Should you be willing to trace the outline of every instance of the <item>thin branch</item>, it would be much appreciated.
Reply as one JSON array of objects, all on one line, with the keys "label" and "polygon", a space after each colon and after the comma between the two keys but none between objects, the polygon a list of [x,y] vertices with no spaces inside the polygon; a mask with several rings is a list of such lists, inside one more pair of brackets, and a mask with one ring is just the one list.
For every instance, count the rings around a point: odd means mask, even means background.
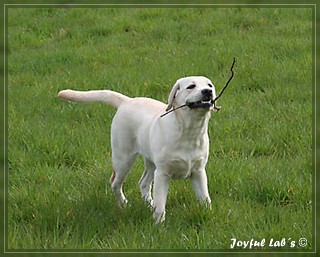
[{"label": "thin branch", "polygon": [[232,79],[234,75],[233,67],[234,67],[236,60],[236,58],[234,57],[232,65],[230,69],[231,73],[231,75],[229,79],[219,94],[215,99],[210,102],[213,104],[220,98],[227,87]]},{"label": "thin branch", "polygon": [[176,108],[170,110],[160,116],[161,118],[170,113],[174,111],[187,106],[187,104],[183,104],[185,105],[182,105]]}]

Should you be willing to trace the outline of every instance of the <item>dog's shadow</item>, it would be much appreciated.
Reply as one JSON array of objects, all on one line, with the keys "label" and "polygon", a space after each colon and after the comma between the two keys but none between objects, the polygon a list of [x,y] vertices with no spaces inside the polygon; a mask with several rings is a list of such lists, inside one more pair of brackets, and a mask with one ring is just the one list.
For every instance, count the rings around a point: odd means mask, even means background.
[{"label": "dog's shadow", "polygon": [[90,192],[84,196],[82,201],[80,201],[73,206],[74,225],[76,226],[84,232],[91,230],[98,232],[102,232],[103,231],[109,233],[115,230],[123,229],[123,226],[134,225],[140,225],[141,223],[148,222],[153,223],[152,214],[152,210],[142,201],[141,197],[130,197],[130,201],[126,207],[120,207],[117,202],[109,185],[107,185],[107,188],[103,190],[100,186],[99,192],[98,190]]}]

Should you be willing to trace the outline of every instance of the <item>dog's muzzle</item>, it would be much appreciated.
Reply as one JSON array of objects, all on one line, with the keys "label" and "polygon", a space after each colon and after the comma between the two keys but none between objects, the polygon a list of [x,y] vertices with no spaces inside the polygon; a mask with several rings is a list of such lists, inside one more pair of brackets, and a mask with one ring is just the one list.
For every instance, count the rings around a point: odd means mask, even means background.
[{"label": "dog's muzzle", "polygon": [[205,109],[209,109],[213,107],[213,102],[212,95],[213,97],[212,90],[210,89],[204,89],[201,91],[202,95],[202,99],[199,100],[195,102],[187,102],[186,105],[191,109],[198,108]]}]

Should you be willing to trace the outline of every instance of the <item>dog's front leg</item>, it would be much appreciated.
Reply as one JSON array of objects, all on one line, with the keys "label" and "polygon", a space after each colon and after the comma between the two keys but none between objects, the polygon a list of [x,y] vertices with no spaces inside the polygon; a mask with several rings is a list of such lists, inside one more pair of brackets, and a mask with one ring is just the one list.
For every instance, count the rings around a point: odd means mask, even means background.
[{"label": "dog's front leg", "polygon": [[202,170],[194,172],[190,178],[191,179],[194,190],[197,197],[200,202],[206,204],[208,208],[211,208],[211,200],[208,191],[207,178],[205,170]]},{"label": "dog's front leg", "polygon": [[153,217],[156,223],[164,222],[165,218],[165,210],[166,200],[170,182],[170,178],[162,172],[158,170],[155,171],[154,182],[153,192],[154,204],[154,212]]}]

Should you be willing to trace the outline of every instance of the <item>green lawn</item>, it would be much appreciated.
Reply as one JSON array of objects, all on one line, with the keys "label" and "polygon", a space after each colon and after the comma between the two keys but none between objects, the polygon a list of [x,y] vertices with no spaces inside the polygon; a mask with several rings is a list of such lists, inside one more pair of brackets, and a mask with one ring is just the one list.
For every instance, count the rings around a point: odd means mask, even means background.
[{"label": "green lawn", "polygon": [[[295,241],[296,245],[292,250],[302,251],[313,247],[312,196],[312,93],[313,89],[312,76],[312,8],[151,8],[8,8],[8,218],[7,241],[9,250],[28,249],[53,249],[156,250],[200,250],[213,251],[229,249],[233,238],[244,241],[265,239],[267,244],[258,250],[291,250],[289,243],[282,247],[268,246],[270,239]],[[189,75],[204,75],[211,79],[219,92],[230,75],[229,68],[235,55],[237,59],[234,78],[219,102],[223,109],[218,113],[213,113],[209,128],[210,142],[210,154],[207,171],[213,208],[208,210],[198,205],[189,180],[180,180],[171,182],[167,203],[167,216],[164,225],[154,225],[151,212],[142,202],[138,185],[138,181],[143,171],[143,161],[138,159],[123,188],[130,204],[125,210],[119,208],[108,183],[111,172],[110,123],[116,110],[103,104],[73,104],[56,98],[58,90],[69,88],[81,90],[98,89],[110,89],[132,96],[150,97],[166,102],[171,88],[177,79]],[[306,238],[308,242],[306,248],[298,245],[299,238]]]}]

